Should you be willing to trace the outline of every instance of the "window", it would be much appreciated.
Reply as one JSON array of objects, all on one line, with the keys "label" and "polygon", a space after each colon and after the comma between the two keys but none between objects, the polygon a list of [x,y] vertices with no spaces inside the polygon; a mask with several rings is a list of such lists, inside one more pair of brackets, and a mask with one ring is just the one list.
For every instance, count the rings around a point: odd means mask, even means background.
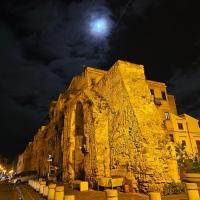
[{"label": "window", "polygon": [[170,140],[172,142],[174,142],[174,138],[173,134],[169,134]]},{"label": "window", "polygon": [[183,124],[182,123],[178,123],[178,128],[182,130],[183,130]]},{"label": "window", "polygon": [[91,80],[91,85],[95,85],[96,81],[93,77]]},{"label": "window", "polygon": [[166,95],[164,91],[161,92],[162,96],[162,99],[165,100],[166,100]]},{"label": "window", "polygon": [[184,140],[182,140],[182,147],[185,148],[186,146],[186,141]]},{"label": "window", "polygon": [[165,112],[165,119],[168,120],[170,119],[170,115],[169,112]]},{"label": "window", "polygon": [[150,89],[151,95],[154,95],[154,89]]},{"label": "window", "polygon": [[200,153],[200,141],[198,139],[196,142],[198,153]]}]

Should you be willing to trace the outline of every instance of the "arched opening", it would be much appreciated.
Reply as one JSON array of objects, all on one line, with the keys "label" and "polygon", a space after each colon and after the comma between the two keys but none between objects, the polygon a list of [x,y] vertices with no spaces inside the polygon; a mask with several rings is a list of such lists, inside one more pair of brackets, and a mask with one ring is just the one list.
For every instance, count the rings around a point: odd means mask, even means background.
[{"label": "arched opening", "polygon": [[74,165],[75,179],[83,179],[85,178],[84,161],[84,153],[83,148],[85,136],[84,138],[84,117],[83,106],[81,102],[77,102],[75,114],[75,144],[74,161]]}]

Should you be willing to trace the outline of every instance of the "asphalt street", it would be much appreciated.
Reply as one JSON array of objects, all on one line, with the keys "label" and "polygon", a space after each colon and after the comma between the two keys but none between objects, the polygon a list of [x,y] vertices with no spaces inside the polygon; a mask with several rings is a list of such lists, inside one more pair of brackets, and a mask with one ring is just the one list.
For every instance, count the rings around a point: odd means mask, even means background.
[{"label": "asphalt street", "polygon": [[44,200],[40,195],[32,190],[28,185],[24,184],[15,185],[6,183],[7,182],[1,182],[0,185],[0,200]]},{"label": "asphalt street", "polygon": [[14,187],[12,186],[14,185],[10,185],[4,182],[1,182],[0,185],[0,200],[19,200],[20,198],[19,194],[16,188]]},{"label": "asphalt street", "polygon": [[[46,200],[40,195],[36,192],[30,187],[26,184],[21,184],[17,185],[9,184],[5,182],[0,182],[0,200]],[[71,195],[71,194],[75,195],[76,200],[106,200],[105,196],[105,192],[101,191],[97,191],[91,190],[83,192],[81,192],[77,190],[73,190],[65,186],[65,195]],[[142,194],[124,193],[119,193],[119,200],[147,200],[150,198],[147,196]],[[182,194],[178,195],[173,195],[165,197],[162,197],[162,200],[188,200],[187,195],[185,194]]]}]

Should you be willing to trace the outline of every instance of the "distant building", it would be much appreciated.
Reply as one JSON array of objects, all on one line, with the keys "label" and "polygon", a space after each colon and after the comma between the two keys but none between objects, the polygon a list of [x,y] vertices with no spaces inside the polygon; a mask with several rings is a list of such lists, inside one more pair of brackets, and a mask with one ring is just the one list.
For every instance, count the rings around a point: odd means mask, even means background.
[{"label": "distant building", "polygon": [[23,157],[25,153],[22,154],[18,156],[18,160],[16,168],[16,173],[20,173],[25,170],[24,163],[24,157]]},{"label": "distant building", "polygon": [[180,144],[185,147],[187,153],[191,155],[200,154],[200,121],[197,119],[186,114],[178,115],[177,112],[175,100],[174,96],[170,95],[168,95],[166,90],[166,86],[164,83],[152,81],[147,81],[151,94],[154,99],[154,102],[161,115],[163,121],[163,125],[164,127],[167,131],[169,135],[172,142],[176,144]]}]

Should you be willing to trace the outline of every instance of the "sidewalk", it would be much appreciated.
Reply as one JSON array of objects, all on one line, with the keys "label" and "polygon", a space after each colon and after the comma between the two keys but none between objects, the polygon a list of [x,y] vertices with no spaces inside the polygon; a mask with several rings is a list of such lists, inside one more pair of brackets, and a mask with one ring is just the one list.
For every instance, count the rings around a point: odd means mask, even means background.
[{"label": "sidewalk", "polygon": [[[65,188],[65,195],[75,195],[75,199],[78,200],[106,200],[105,193],[104,191],[100,191],[92,190],[81,192],[77,190],[73,190],[66,184],[64,184]],[[119,195],[118,199],[121,200],[149,200],[149,198],[147,195],[135,193],[126,193],[120,192]],[[162,197],[162,200],[186,200],[188,199],[186,194],[182,194],[178,195],[172,195],[164,197]]]},{"label": "sidewalk", "polygon": [[[67,195],[75,195],[75,200],[106,200],[105,191],[98,191],[90,189],[87,191],[80,192],[79,190],[73,189],[71,188],[69,184],[66,184],[62,182],[57,182],[56,185],[59,186],[64,186],[64,194]],[[26,184],[21,184],[19,186],[24,197],[24,200],[45,200],[45,199],[29,186]],[[139,193],[126,193],[120,192],[118,196],[118,200],[149,200],[149,197],[146,195]],[[162,197],[162,200],[188,200],[187,195],[185,194],[180,194],[178,195],[173,195]]]}]

